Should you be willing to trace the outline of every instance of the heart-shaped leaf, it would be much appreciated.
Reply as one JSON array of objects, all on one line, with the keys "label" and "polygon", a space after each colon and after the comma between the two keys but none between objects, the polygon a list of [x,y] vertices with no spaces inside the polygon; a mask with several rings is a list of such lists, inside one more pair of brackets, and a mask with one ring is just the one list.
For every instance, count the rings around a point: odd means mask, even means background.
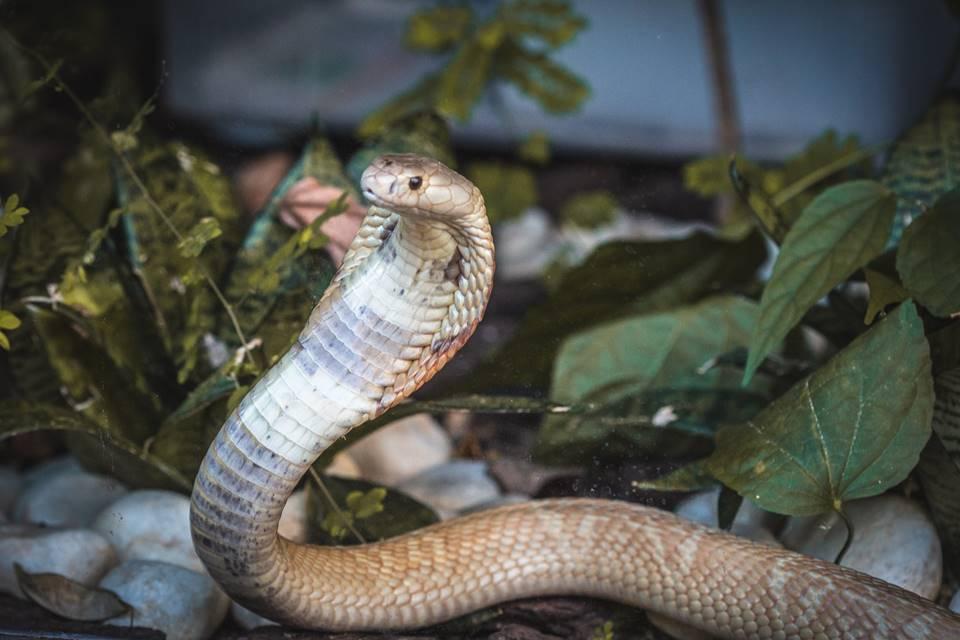
[{"label": "heart-shaped leaf", "polygon": [[824,191],[807,207],[786,236],[769,282],[764,290],[760,305],[760,315],[751,340],[744,381],[749,381],[756,369],[763,360],[801,319],[806,311],[835,286],[881,253],[887,241],[896,203],[894,193],[875,181],[857,180],[840,184]]},{"label": "heart-shaped leaf", "polygon": [[807,515],[840,509],[845,501],[875,495],[903,480],[914,466],[929,436],[934,397],[929,350],[915,306],[908,301],[858,338],[809,377],[801,381],[752,420],[740,425],[725,427],[718,434],[716,451],[707,459],[707,467],[714,476],[767,510],[793,515]]},{"label": "heart-shaped leaf", "polygon": [[929,211],[912,222],[904,233],[897,254],[896,267],[906,288],[915,299],[936,315],[944,317],[960,312],[960,241],[960,188],[949,192],[940,197]]}]

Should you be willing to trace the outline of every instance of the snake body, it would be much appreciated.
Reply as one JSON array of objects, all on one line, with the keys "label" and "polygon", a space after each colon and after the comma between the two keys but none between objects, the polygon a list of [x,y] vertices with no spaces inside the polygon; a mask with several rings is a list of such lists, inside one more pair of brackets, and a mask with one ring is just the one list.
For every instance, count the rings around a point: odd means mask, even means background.
[{"label": "snake body", "polygon": [[763,546],[679,519],[663,511],[627,503],[587,499],[544,500],[477,513],[379,543],[347,548],[298,545],[277,536],[281,509],[311,463],[333,441],[402,400],[430,378],[463,345],[479,323],[492,287],[495,253],[481,193],[469,181],[436,161],[405,155],[379,157],[362,175],[362,190],[372,206],[337,275],[291,349],[259,381],[228,418],[204,458],[192,495],[191,524],[196,550],[209,571],[232,598],[263,615],[294,626],[332,630],[406,628],[429,625],[510,599],[557,594],[596,596],[642,607],[724,638],[960,638],[960,618],[918,596],[856,572],[784,550]]}]

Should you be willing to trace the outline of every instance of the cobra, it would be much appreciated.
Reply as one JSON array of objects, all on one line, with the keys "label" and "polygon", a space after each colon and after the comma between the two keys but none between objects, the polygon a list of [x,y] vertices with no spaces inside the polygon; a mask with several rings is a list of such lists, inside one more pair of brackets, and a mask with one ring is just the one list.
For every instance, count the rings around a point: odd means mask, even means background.
[{"label": "cobra", "polygon": [[431,378],[467,340],[482,317],[491,290],[495,253],[482,195],[467,179],[436,161],[409,155],[386,155],[375,160],[362,176],[362,190],[372,205],[342,265],[293,346],[256,384],[226,421],[203,460],[192,494],[191,524],[195,548],[210,573],[231,597],[258,613],[292,626],[332,630],[395,629],[428,626],[506,600],[558,594],[593,596],[642,607],[723,638],[960,638],[960,617],[909,592],[845,568],[708,529],[659,510],[618,501],[567,499],[537,501],[476,513],[381,542],[354,547],[324,547],[295,544],[277,535],[281,509],[310,465],[333,441],[402,400]]}]

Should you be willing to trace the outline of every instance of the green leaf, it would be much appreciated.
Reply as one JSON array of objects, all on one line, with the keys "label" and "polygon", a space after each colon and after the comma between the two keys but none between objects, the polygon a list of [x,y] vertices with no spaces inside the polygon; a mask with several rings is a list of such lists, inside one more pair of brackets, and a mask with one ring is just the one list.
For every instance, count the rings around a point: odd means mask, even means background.
[{"label": "green leaf", "polygon": [[469,6],[440,6],[417,11],[409,19],[404,43],[410,48],[426,51],[442,51],[462,41],[473,18],[473,12]]},{"label": "green leaf", "polygon": [[564,205],[560,212],[560,216],[563,221],[584,228],[596,228],[611,223],[614,219],[619,205],[616,199],[610,192],[603,190],[597,190],[577,194],[571,197]]},{"label": "green leaf", "polygon": [[908,301],[858,338],[816,372],[793,387],[750,422],[720,429],[716,451],[705,461],[710,472],[727,485],[767,510],[792,515],[807,515],[841,509],[847,500],[877,495],[903,480],[915,465],[929,435],[934,400],[929,351],[915,306]]},{"label": "green leaf", "polygon": [[178,247],[184,257],[193,258],[198,257],[203,251],[208,242],[222,235],[222,230],[217,219],[212,217],[205,217],[200,219],[178,244]]},{"label": "green leaf", "polygon": [[704,461],[700,460],[683,466],[651,480],[634,480],[631,484],[635,491],[649,490],[654,491],[675,491],[686,492],[697,491],[716,484],[714,477],[708,472]]},{"label": "green leaf", "polygon": [[911,296],[898,281],[875,269],[865,268],[864,272],[866,281],[869,288],[869,300],[864,320],[864,324],[871,324],[879,313],[891,305],[900,303]]},{"label": "green leaf", "polygon": [[878,183],[866,179],[841,184],[826,190],[810,204],[787,234],[769,282],[765,288],[760,302],[760,315],[751,340],[744,381],[749,381],[758,366],[815,303],[835,286],[882,253],[888,237],[896,202],[894,194]]},{"label": "green leaf", "polygon": [[483,27],[468,41],[462,45],[452,59],[442,71],[434,105],[440,113],[465,121],[469,119],[473,108],[483,94],[490,79],[494,58],[494,54],[504,35],[504,31],[501,23],[493,22]]},{"label": "green leaf", "polygon": [[141,447],[116,433],[105,430],[81,413],[59,407],[35,403],[3,402],[0,406],[0,440],[26,433],[41,431],[56,431],[88,438],[92,445],[91,452],[101,460],[98,467],[130,486],[146,488],[161,488],[189,492],[192,488],[192,481],[152,455],[143,451]]},{"label": "green leaf", "polygon": [[960,100],[956,96],[946,95],[933,104],[918,123],[904,133],[894,147],[884,172],[883,183],[897,194],[898,198],[895,219],[891,235],[891,244],[898,244],[904,229],[944,194],[960,186]]},{"label": "green leaf", "polygon": [[766,255],[764,243],[759,234],[752,234],[739,241],[726,241],[704,233],[696,233],[687,238],[658,242],[613,242],[600,246],[582,264],[567,271],[544,303],[531,308],[515,335],[500,348],[489,361],[471,376],[466,386],[472,391],[489,388],[546,387],[555,356],[563,339],[583,329],[609,321],[643,312],[652,313],[692,303],[719,289],[730,289],[750,282]]},{"label": "green leaf", "polygon": [[916,300],[937,316],[946,317],[960,312],[960,233],[960,188],[949,192],[940,197],[928,212],[911,223],[904,232],[897,254],[896,266],[905,287]]},{"label": "green leaf", "polygon": [[64,391],[72,405],[107,431],[139,445],[155,432],[160,423],[159,410],[153,399],[140,392],[133,383],[134,375],[118,366],[105,350],[103,346],[90,332],[89,326],[69,316],[61,309],[47,310],[31,304],[28,309],[50,361],[57,373]]},{"label": "green leaf", "polygon": [[0,210],[0,237],[3,237],[11,229],[24,223],[24,215],[29,214],[29,209],[21,206],[18,194],[12,194],[7,199]]},{"label": "green leaf", "polygon": [[311,542],[326,545],[357,544],[358,540],[348,534],[350,524],[360,533],[367,542],[379,541],[409,532],[437,522],[437,517],[433,510],[412,498],[398,491],[385,489],[364,481],[322,475],[322,481],[341,511],[338,515],[312,480],[307,485],[307,512],[308,534]]},{"label": "green leaf", "polygon": [[111,591],[88,586],[64,576],[52,573],[27,573],[18,562],[13,564],[20,589],[29,599],[46,610],[69,620],[90,621],[101,621],[122,615],[131,611],[131,607]]},{"label": "green leaf", "polygon": [[640,389],[665,388],[715,388],[719,385],[736,389],[735,384],[715,369],[705,372],[699,370],[713,358],[746,344],[757,313],[756,303],[734,296],[725,296],[711,299],[672,311],[641,315],[609,323],[575,334],[563,342],[554,366],[551,399],[561,402],[575,402],[592,391],[614,383],[629,381]]},{"label": "green leaf", "polygon": [[528,208],[536,204],[539,197],[533,173],[526,167],[495,162],[474,162],[467,169],[467,176],[480,190],[484,197],[489,218],[494,223],[518,216]]},{"label": "green leaf", "polygon": [[751,418],[764,404],[762,395],[735,392],[738,386],[734,375],[717,367],[703,368],[719,355],[747,344],[756,315],[756,305],[748,300],[730,296],[711,299],[673,311],[631,317],[575,334],[563,342],[554,367],[550,398],[556,402],[572,404],[591,400],[598,406],[587,413],[547,415],[538,436],[537,450],[539,459],[554,464],[576,463],[594,456],[606,459],[653,452],[657,448],[668,446],[680,456],[686,447],[699,445],[688,437],[676,437],[679,430],[696,439],[710,439],[719,423]]},{"label": "green leaf", "polygon": [[511,36],[517,39],[530,38],[540,39],[547,45],[555,48],[567,43],[586,27],[587,20],[573,12],[568,2],[561,0],[516,0],[503,6],[502,13],[504,22]]},{"label": "green leaf", "polygon": [[366,492],[358,491],[353,491],[347,494],[346,499],[346,506],[356,519],[361,520],[367,518],[384,510],[384,506],[383,502],[387,494],[387,489],[380,487],[376,487]]},{"label": "green leaf", "polygon": [[518,149],[518,156],[526,162],[543,165],[549,162],[551,154],[550,147],[550,141],[546,132],[542,131],[535,131],[528,136],[523,142]]},{"label": "green leaf", "polygon": [[0,329],[9,330],[17,329],[21,325],[21,321],[12,313],[8,311],[0,309]]},{"label": "green leaf", "polygon": [[590,90],[587,84],[578,76],[564,67],[554,62],[544,54],[531,52],[508,40],[502,47],[494,73],[511,82],[521,91],[538,102],[547,113],[562,114],[576,111],[590,95]]}]

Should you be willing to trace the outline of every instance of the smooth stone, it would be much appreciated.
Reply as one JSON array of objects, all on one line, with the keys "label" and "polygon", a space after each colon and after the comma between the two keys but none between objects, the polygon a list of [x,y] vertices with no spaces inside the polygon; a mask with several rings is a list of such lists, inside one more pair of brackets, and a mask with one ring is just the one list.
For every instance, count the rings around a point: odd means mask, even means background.
[{"label": "smooth stone", "polygon": [[280,626],[279,624],[248,609],[236,602],[232,602],[230,612],[233,619],[240,627],[247,631],[266,626]]},{"label": "smooth stone", "polygon": [[490,502],[500,496],[500,491],[496,482],[488,475],[486,463],[481,461],[457,460],[433,467],[397,485],[397,489],[426,504],[435,510],[441,518],[446,519],[475,506]]},{"label": "smooth stone", "polygon": [[163,562],[202,572],[205,568],[194,550],[190,527],[190,500],[185,496],[175,492],[155,490],[139,490],[127,494],[103,509],[93,522],[92,528],[110,540],[122,561],[137,559]]},{"label": "smooth stone", "polygon": [[90,473],[84,470],[58,466],[46,469],[41,475],[25,478],[25,486],[15,502],[12,513],[14,521],[39,524],[54,527],[87,527],[102,509],[126,493],[126,488],[116,480],[106,476]]},{"label": "smooth stone", "polygon": [[387,486],[395,486],[428,469],[447,462],[452,455],[453,447],[449,435],[430,414],[416,414],[391,423],[352,445],[347,451],[359,469],[360,477],[370,482]]},{"label": "smooth stone", "polygon": [[282,510],[277,532],[285,538],[293,542],[303,544],[307,542],[308,537],[307,494],[306,490],[299,490],[292,494]]},{"label": "smooth stone", "polygon": [[22,597],[14,569],[14,563],[20,564],[28,573],[56,573],[91,586],[117,562],[116,553],[106,538],[95,531],[84,529],[74,529],[56,530],[20,524],[0,526],[0,591]]},{"label": "smooth stone", "polygon": [[23,489],[26,489],[38,483],[46,480],[56,475],[68,472],[84,472],[85,470],[76,458],[72,456],[67,455],[48,460],[32,467],[23,474]]},{"label": "smooth stone", "polygon": [[[915,502],[894,494],[847,502],[846,511],[854,526],[854,538],[841,564],[891,583],[929,599],[935,599],[940,589],[943,568],[940,542],[933,524],[924,510]],[[846,527],[835,513],[819,516],[790,518],[780,537],[786,547],[827,561],[834,561],[846,538]]]},{"label": "smooth stone", "polygon": [[13,505],[22,487],[23,480],[18,472],[12,466],[0,465],[0,518],[4,518]]},{"label": "smooth stone", "polygon": [[950,610],[956,613],[960,613],[960,589],[952,597],[948,606]]},{"label": "smooth stone", "polygon": [[[776,516],[760,508],[749,500],[745,499],[741,503],[729,532],[742,537],[773,546],[782,546],[770,530]],[[714,487],[693,494],[683,499],[674,509],[674,513],[683,518],[714,528],[719,528],[718,501],[720,487]]]},{"label": "smooth stone", "polygon": [[323,470],[325,474],[350,479],[356,479],[361,477],[361,470],[357,464],[347,451],[342,451],[336,454],[328,466]]},{"label": "smooth stone", "polygon": [[168,640],[204,640],[212,635],[224,620],[231,601],[209,576],[176,565],[146,560],[128,560],[115,568],[101,580],[99,586],[113,592],[134,609],[133,615],[128,614],[110,619],[107,624],[122,626],[142,626],[163,631]]},{"label": "smooth stone", "polygon": [[507,280],[533,279],[539,277],[553,260],[559,248],[560,234],[549,214],[543,209],[534,207],[526,210],[517,218],[501,222],[495,226],[494,232],[497,250],[497,274]]}]

